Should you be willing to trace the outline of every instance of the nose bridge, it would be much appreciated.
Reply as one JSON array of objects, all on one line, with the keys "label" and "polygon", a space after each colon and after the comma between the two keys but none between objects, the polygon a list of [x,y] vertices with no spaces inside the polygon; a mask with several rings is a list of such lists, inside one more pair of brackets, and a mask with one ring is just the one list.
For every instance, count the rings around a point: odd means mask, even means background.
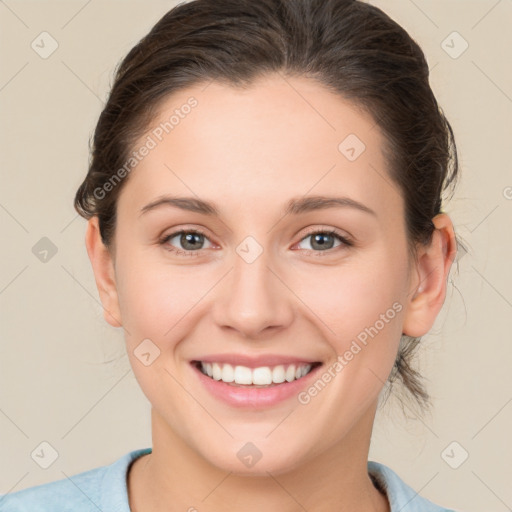
[{"label": "nose bridge", "polygon": [[245,336],[254,337],[268,327],[283,327],[290,322],[292,313],[289,294],[285,292],[286,288],[275,274],[273,259],[270,252],[261,245],[252,237],[247,237],[236,248],[233,257],[233,269],[226,283],[226,288],[222,295],[222,300],[217,304],[216,315],[216,320],[219,326],[229,326],[235,329]]}]

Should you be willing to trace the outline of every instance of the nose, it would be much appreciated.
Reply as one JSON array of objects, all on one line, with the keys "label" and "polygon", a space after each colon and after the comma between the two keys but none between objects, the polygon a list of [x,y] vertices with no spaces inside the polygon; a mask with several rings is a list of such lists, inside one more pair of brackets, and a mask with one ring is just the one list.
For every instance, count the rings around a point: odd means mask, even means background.
[{"label": "nose", "polygon": [[293,316],[293,294],[283,279],[270,263],[265,251],[254,261],[249,263],[236,254],[234,260],[234,267],[224,279],[221,285],[222,291],[215,301],[213,316],[218,326],[222,329],[228,329],[236,331],[239,335],[245,338],[258,338],[285,328],[291,323]]}]

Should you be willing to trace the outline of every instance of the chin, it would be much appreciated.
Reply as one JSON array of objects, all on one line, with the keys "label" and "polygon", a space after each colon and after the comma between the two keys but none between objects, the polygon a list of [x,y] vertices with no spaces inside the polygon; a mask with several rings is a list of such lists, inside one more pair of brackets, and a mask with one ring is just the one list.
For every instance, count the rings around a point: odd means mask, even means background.
[{"label": "chin", "polygon": [[299,450],[299,446],[285,446],[281,445],[277,446],[267,439],[266,443],[263,437],[260,443],[257,439],[253,442],[249,441],[234,441],[230,446],[224,445],[224,447],[217,445],[215,452],[210,451],[201,455],[212,465],[224,471],[229,472],[240,476],[269,477],[268,473],[276,475],[288,472],[301,464],[301,454]]}]

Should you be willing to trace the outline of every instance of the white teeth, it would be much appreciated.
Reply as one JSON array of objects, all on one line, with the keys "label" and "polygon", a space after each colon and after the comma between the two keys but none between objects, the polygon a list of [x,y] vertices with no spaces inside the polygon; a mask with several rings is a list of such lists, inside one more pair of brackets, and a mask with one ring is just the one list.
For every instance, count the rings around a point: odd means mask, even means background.
[{"label": "white teeth", "polygon": [[222,380],[225,382],[233,382],[234,380],[234,369],[231,365],[227,364],[223,365],[221,381]]},{"label": "white teeth", "polygon": [[221,380],[222,375],[222,371],[220,366],[216,363],[213,363],[212,365],[213,379],[217,380]]},{"label": "white teeth", "polygon": [[275,383],[281,383],[285,381],[285,370],[283,365],[277,365],[272,371],[272,381]]},{"label": "white teeth", "polygon": [[[245,368],[245,370],[248,370],[249,377],[248,380],[251,380],[251,373],[252,373],[252,382],[244,382],[244,384],[267,385],[272,384],[272,370],[268,367],[259,367],[252,370],[252,372],[249,368]],[[241,366],[237,368],[242,368]]]},{"label": "white teeth", "polygon": [[293,365],[291,365],[287,368],[285,377],[287,382],[291,382],[291,381],[295,380],[295,366]]},{"label": "white teeth", "polygon": [[293,364],[286,366],[282,365],[278,365],[272,368],[268,367],[260,367],[252,369],[248,367],[238,365],[234,367],[230,364],[208,363],[201,362],[201,366],[202,372],[215,380],[221,380],[227,383],[233,383],[243,385],[267,386],[273,384],[279,384],[286,381],[291,382],[308,374],[311,369],[311,364],[306,364],[297,365]]},{"label": "white teeth", "polygon": [[236,366],[234,372],[234,379],[235,383],[240,384],[244,384],[248,385],[253,384],[252,380],[251,369],[246,367],[240,366]]}]

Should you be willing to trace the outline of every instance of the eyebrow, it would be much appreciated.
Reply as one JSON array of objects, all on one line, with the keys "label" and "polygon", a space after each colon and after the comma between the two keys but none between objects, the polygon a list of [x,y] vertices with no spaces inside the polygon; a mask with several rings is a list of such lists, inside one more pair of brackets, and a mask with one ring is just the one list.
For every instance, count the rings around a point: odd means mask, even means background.
[{"label": "eyebrow", "polygon": [[[296,215],[308,212],[337,207],[343,207],[352,208],[372,215],[377,216],[376,212],[367,206],[355,200],[348,197],[337,197],[316,195],[291,199],[286,205],[284,215],[292,214]],[[220,216],[219,208],[213,203],[192,197],[178,197],[166,195],[157,199],[141,208],[139,217],[147,212],[163,206],[169,206],[209,216]]]}]

